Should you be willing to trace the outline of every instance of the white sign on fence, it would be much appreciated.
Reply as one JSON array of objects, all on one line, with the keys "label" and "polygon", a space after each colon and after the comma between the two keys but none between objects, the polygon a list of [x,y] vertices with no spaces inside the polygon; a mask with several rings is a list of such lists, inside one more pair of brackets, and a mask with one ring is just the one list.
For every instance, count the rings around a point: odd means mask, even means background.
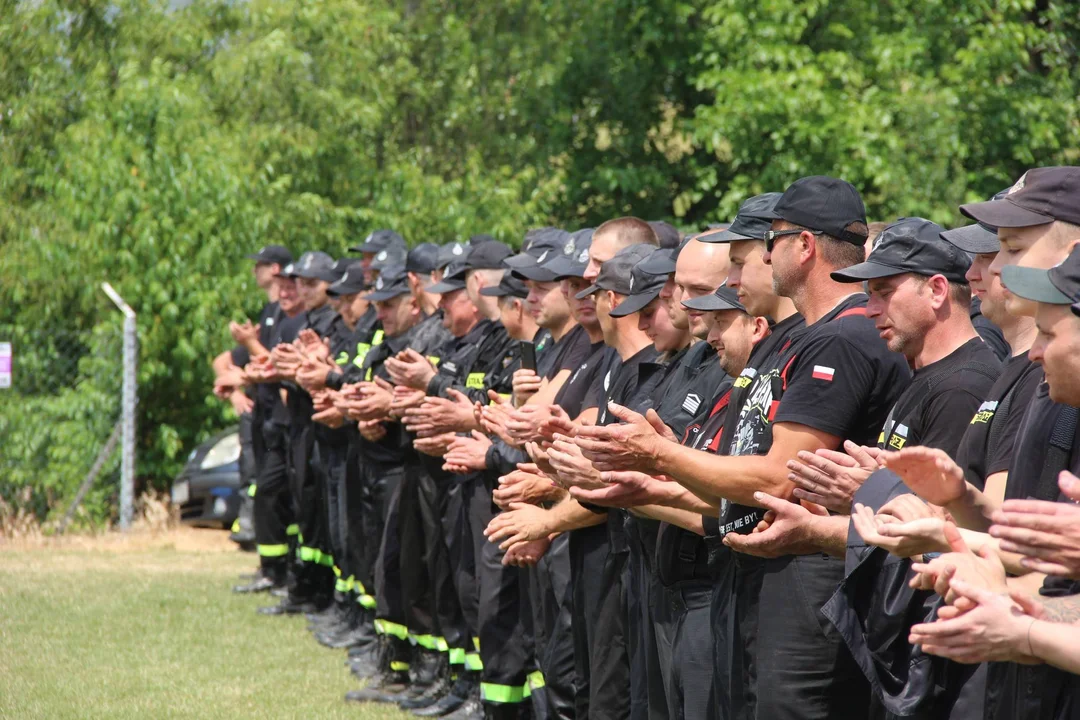
[{"label": "white sign on fence", "polygon": [[12,379],[12,344],[9,342],[0,342],[0,389],[6,389],[11,387]]}]

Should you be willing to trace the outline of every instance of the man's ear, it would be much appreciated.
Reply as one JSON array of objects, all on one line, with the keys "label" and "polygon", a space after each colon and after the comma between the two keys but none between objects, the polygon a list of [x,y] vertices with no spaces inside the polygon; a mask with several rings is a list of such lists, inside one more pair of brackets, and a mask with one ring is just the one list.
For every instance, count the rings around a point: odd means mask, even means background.
[{"label": "man's ear", "polygon": [[795,242],[798,243],[800,263],[805,263],[812,259],[817,253],[818,238],[812,233],[808,231],[803,231],[796,237]]},{"label": "man's ear", "polygon": [[607,295],[609,307],[609,311],[617,308],[620,303],[619,297],[614,291],[608,290],[602,290]]},{"label": "man's ear", "polygon": [[941,275],[934,275],[927,279],[926,283],[931,290],[933,307],[937,309],[943,306],[949,294],[950,289],[947,279]]},{"label": "man's ear", "polygon": [[750,319],[754,326],[753,338],[755,345],[769,336],[769,321],[762,317],[754,317]]}]

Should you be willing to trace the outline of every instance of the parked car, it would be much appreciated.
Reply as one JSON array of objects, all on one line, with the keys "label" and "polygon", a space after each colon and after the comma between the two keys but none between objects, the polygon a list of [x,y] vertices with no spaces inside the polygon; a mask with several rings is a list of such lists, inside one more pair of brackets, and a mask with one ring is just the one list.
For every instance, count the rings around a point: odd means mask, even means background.
[{"label": "parked car", "polygon": [[241,480],[240,463],[240,441],[237,427],[232,427],[210,438],[192,451],[184,468],[173,482],[171,494],[173,505],[179,506],[181,523],[198,527],[230,528],[238,516],[246,484]]}]

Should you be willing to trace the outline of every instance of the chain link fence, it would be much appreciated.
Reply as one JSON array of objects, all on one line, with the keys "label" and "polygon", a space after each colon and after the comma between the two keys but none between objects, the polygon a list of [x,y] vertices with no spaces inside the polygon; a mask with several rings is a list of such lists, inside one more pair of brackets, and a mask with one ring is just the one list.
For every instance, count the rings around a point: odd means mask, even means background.
[{"label": "chain link fence", "polygon": [[[71,327],[32,327],[0,324],[0,515],[31,517],[62,530],[73,517],[77,524],[101,526],[119,518],[124,527],[124,507],[130,508],[130,492],[123,498],[125,469],[133,475],[133,444],[129,468],[125,468],[127,432],[134,433],[134,317],[118,311],[104,294],[100,320],[91,329],[78,329],[78,318],[72,318]],[[125,399],[130,400],[130,418],[125,418]],[[128,345],[129,367],[125,366],[125,341]],[[129,385],[131,398],[125,398],[125,384]]]}]

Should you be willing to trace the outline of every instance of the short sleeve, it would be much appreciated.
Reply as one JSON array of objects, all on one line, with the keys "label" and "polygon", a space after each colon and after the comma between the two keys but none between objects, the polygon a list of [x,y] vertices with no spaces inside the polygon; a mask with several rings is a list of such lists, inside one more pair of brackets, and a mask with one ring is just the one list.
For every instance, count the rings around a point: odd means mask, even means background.
[{"label": "short sleeve", "polygon": [[852,426],[863,414],[863,405],[873,389],[876,375],[873,362],[844,337],[826,334],[809,342],[806,347],[799,349],[787,369],[787,385],[772,422],[777,423],[787,422],[801,424],[842,438],[854,435]]},{"label": "short sleeve", "polygon": [[919,440],[920,445],[943,450],[951,456],[956,457],[961,440],[982,400],[967,389],[957,388],[945,390],[937,394],[924,408],[923,433]]},{"label": "short sleeve", "polygon": [[997,442],[990,454],[990,461],[986,469],[987,477],[999,472],[1009,471],[1017,441],[1019,437],[1026,409],[1042,380],[1043,374],[1039,366],[1033,366],[1016,385],[1012,392],[1011,406],[1003,428],[1000,433],[994,431]]},{"label": "short sleeve", "polygon": [[250,363],[250,352],[244,346],[238,346],[233,348],[230,353],[233,364],[242,368]]}]

